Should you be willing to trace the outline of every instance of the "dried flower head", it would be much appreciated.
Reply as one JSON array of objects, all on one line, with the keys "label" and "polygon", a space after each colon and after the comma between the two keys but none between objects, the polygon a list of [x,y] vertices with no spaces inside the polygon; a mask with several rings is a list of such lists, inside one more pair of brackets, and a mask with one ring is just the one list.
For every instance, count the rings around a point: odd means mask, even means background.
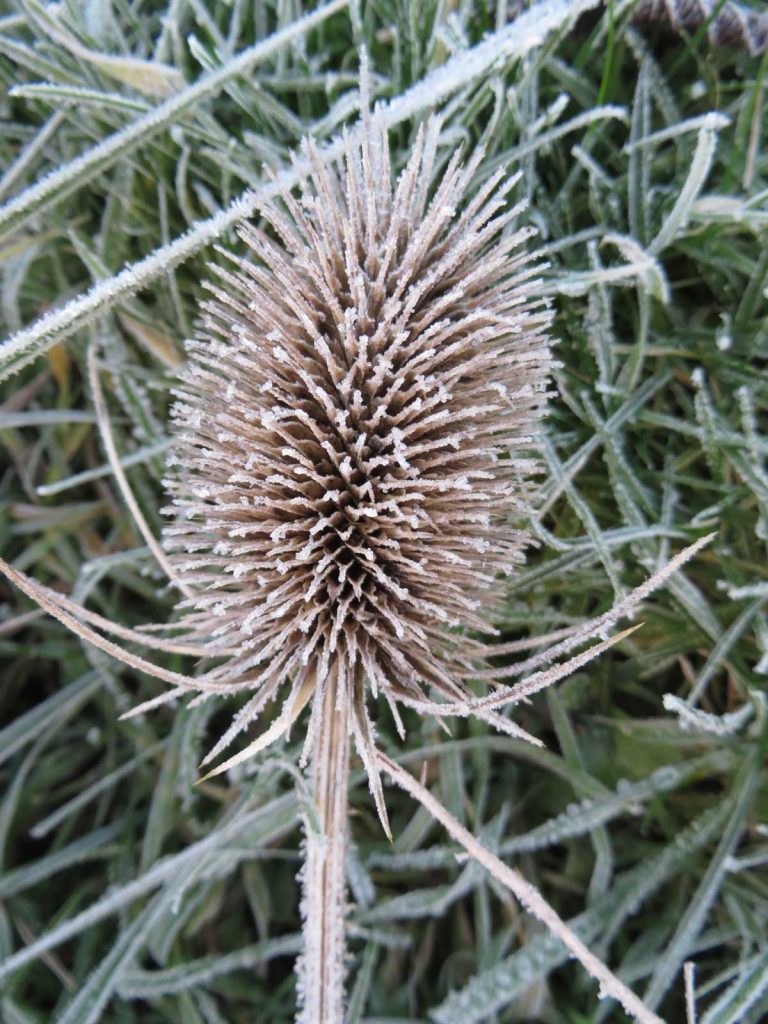
[{"label": "dried flower head", "polygon": [[463,680],[472,672],[473,644],[458,629],[488,631],[501,578],[520,562],[527,535],[518,526],[528,511],[532,461],[521,452],[530,446],[543,404],[549,359],[546,304],[530,297],[537,266],[523,247],[531,232],[508,230],[521,211],[507,202],[512,181],[500,170],[467,199],[480,154],[463,166],[455,153],[434,185],[439,125],[434,119],[419,131],[408,165],[393,183],[386,127],[376,114],[364,120],[358,143],[347,140],[345,161],[327,168],[310,145],[312,171],[298,198],[288,194],[262,212],[273,233],[248,226],[240,233],[254,257],[236,260],[232,272],[219,271],[198,338],[189,345],[189,365],[173,413],[176,441],[170,489],[176,521],[166,529],[166,546],[189,593],[184,621],[195,641],[236,652],[205,678],[254,694],[211,754],[215,756],[286,686],[285,704],[269,739],[286,729],[304,705],[312,703],[306,754],[317,736],[327,688],[349,708],[356,746],[368,770],[383,821],[385,816],[372,749],[373,733],[365,692],[384,694],[398,723],[397,702],[430,710],[430,692],[455,703],[472,695]]}]

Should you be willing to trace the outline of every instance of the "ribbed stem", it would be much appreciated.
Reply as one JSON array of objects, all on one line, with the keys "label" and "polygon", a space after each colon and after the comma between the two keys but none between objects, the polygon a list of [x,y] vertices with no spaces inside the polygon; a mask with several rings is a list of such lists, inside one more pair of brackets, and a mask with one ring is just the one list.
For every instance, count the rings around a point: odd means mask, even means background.
[{"label": "ribbed stem", "polygon": [[302,906],[304,918],[304,950],[297,966],[301,1009],[297,1018],[298,1024],[344,1024],[345,899],[345,858],[347,837],[348,785],[350,751],[348,702],[346,692],[341,696],[340,707],[336,707],[337,689],[333,675],[327,682],[323,698],[323,709],[313,753],[311,768],[312,793],[319,819],[319,835],[315,827],[307,824],[305,863],[302,874],[303,892]]}]

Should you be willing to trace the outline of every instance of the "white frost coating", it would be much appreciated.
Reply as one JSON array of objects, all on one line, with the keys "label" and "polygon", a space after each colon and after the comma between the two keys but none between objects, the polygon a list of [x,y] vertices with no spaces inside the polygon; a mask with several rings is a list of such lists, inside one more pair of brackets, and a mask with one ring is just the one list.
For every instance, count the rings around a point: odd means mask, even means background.
[{"label": "white frost coating", "polygon": [[[99,467],[81,472],[50,484],[41,485],[35,488],[35,492],[40,496],[51,496],[81,485],[110,475],[113,471],[111,465],[107,464]],[[166,453],[172,441],[165,439],[138,449],[120,458],[120,465],[124,468],[129,468],[143,463],[154,457]]]},{"label": "white frost coating", "polygon": [[768,583],[762,582],[758,583],[735,587],[727,587],[726,592],[729,598],[733,600],[739,600],[751,597],[761,597],[768,598]]},{"label": "white frost coating", "polygon": [[194,105],[218,93],[229,81],[246,73],[284,46],[328,17],[347,6],[348,0],[333,0],[325,6],[301,18],[244,51],[219,69],[201,77],[195,82],[126,127],[41,179],[0,208],[0,237],[24,223],[27,218],[45,210],[51,203],[77,189],[132,150],[175,121]]},{"label": "white frost coating", "polygon": [[638,781],[619,780],[615,790],[581,802],[569,804],[564,812],[526,833],[503,841],[497,852],[501,855],[519,854],[538,850],[572,837],[585,834],[623,813],[637,813],[644,802],[659,794],[670,791],[699,776],[703,772],[712,773],[722,767],[723,759],[709,754],[672,766],[666,766],[656,770]]},{"label": "white frost coating", "polygon": [[[0,178],[0,199],[10,191],[18,179],[23,176],[27,169],[35,160],[66,118],[64,111],[58,111],[43,125],[29,143],[23,148],[14,162],[7,167]],[[11,89],[9,94],[13,95],[15,90]]]},{"label": "white frost coating", "polygon": [[117,452],[106,402],[101,386],[96,358],[96,347],[92,343],[88,350],[87,359],[88,378],[96,413],[101,440],[113,474],[124,499],[138,529],[156,560],[171,582],[178,586],[182,594],[188,598],[193,592],[184,584],[177,583],[175,573],[159,543],[152,532],[134,495],[126,474]]},{"label": "white frost coating", "polygon": [[132,904],[161,885],[171,885],[181,877],[194,874],[199,876],[200,866],[207,854],[230,845],[235,841],[243,842],[244,838],[264,830],[263,826],[273,818],[281,822],[278,834],[285,834],[293,829],[298,810],[296,796],[292,793],[271,801],[257,810],[238,814],[205,838],[194,843],[181,852],[161,859],[150,869],[129,883],[112,888],[103,897],[73,916],[61,922],[26,946],[0,962],[0,981],[52,949],[85,931],[96,923]]},{"label": "white frost coating", "polygon": [[723,129],[731,124],[731,119],[726,115],[719,112],[709,112],[705,114],[682,120],[664,129],[654,132],[625,144],[623,151],[628,154],[639,148],[655,145],[678,137],[690,131],[705,129]]},{"label": "white frost coating", "polygon": [[626,122],[628,118],[628,113],[626,107],[618,105],[606,105],[593,108],[572,118],[565,122],[537,135],[533,135],[531,139],[511,149],[504,157],[504,161],[516,162],[529,155],[536,152],[572,132],[580,130],[605,120],[618,120]]},{"label": "white frost coating", "polygon": [[[290,690],[272,728],[219,769],[233,766],[286,731],[306,704],[311,708],[305,753],[311,761],[314,796],[323,828],[308,831],[308,864],[304,879],[307,947],[301,967],[306,1020],[340,1024],[343,992],[343,847],[349,731],[366,769],[377,810],[387,828],[373,725],[366,706],[369,691],[381,692],[389,701],[442,715],[446,706],[425,699],[428,691],[504,731],[533,740],[474,697],[465,680],[473,676],[483,648],[448,627],[486,630],[502,585],[499,576],[519,566],[527,537],[508,522],[527,513],[530,462],[499,455],[527,443],[546,396],[548,311],[526,298],[530,275],[507,275],[510,249],[526,241],[525,231],[500,241],[486,230],[488,206],[503,207],[507,186],[499,182],[480,202],[463,203],[470,175],[455,156],[442,171],[431,208],[423,185],[433,178],[435,126],[419,134],[408,166],[396,183],[391,181],[386,126],[392,103],[350,137],[346,163],[327,168],[329,153],[306,150],[313,183],[303,185],[305,205],[289,194],[263,211],[283,244],[246,228],[242,236],[258,258],[257,269],[230,275],[227,288],[215,291],[201,336],[188,347],[190,365],[174,412],[178,440],[168,486],[174,520],[165,533],[179,573],[195,596],[180,606],[190,639],[203,646],[213,634],[233,655],[196,678],[165,672],[109,644],[80,621],[85,615],[0,563],[5,574],[74,631],[122,661],[171,683],[173,688],[132,713],[196,690],[198,702],[216,693],[251,695],[209,756],[210,760],[251,725],[291,679]],[[617,641],[619,636],[538,677],[537,685],[547,685]],[[565,644],[605,632],[631,603],[620,606]],[[580,946],[570,945],[611,992],[612,975]],[[517,399],[508,409],[487,392],[490,374]],[[246,339],[267,337],[279,325],[280,346],[250,344]],[[571,11],[591,4],[540,4],[540,8]],[[511,226],[514,211],[496,217],[495,231]],[[461,267],[462,287],[440,289]],[[557,935],[562,921],[536,906]],[[280,179],[285,188],[297,182],[297,169]],[[317,948],[339,950],[319,964]],[[225,381],[239,384],[229,400]],[[240,404],[260,415],[239,415]]]},{"label": "white frost coating", "polygon": [[[90,321],[102,311],[140,290],[223,235],[229,228],[253,215],[254,211],[278,191],[272,184],[244,192],[226,209],[195,225],[187,232],[147,256],[42,317],[7,340],[0,348],[0,381],[19,370],[60,340]],[[483,74],[496,62],[523,55],[542,43],[549,34],[585,11],[598,6],[600,0],[544,0],[523,13],[511,24],[469,50],[456,55],[417,84],[384,106],[384,120],[390,127],[440,103],[445,98]],[[307,172],[307,162],[299,160],[295,167],[282,173],[279,178],[281,187],[294,187]],[[343,139],[337,138],[322,150],[323,160],[335,159],[343,150]],[[328,12],[325,7],[300,22],[303,32]],[[262,44],[275,46],[274,36]],[[296,24],[282,31],[296,31]]]},{"label": "white frost coating", "polygon": [[571,271],[558,277],[552,286],[557,293],[572,296],[579,296],[589,293],[597,286],[631,283],[635,279],[640,281],[646,291],[666,304],[669,300],[669,287],[666,275],[658,260],[629,236],[612,233],[604,236],[601,242],[614,244],[628,261],[624,266],[606,268],[600,267],[591,271]]},{"label": "white frost coating", "polygon": [[752,717],[754,713],[754,707],[750,704],[745,704],[738,710],[720,715],[709,713],[693,707],[675,695],[668,693],[663,696],[663,705],[666,710],[677,714],[682,730],[692,729],[722,736],[731,735],[739,731]]},{"label": "white frost coating", "polygon": [[[166,483],[171,502],[165,540],[180,578],[194,593],[181,607],[189,638],[201,643],[211,634],[236,653],[199,677],[209,691],[215,685],[251,695],[205,760],[214,760],[276,700],[284,701],[271,726],[210,774],[235,767],[287,733],[305,705],[310,711],[304,749],[320,826],[307,829],[303,893],[306,945],[299,966],[302,1023],[341,1024],[343,1013],[346,792],[350,739],[363,762],[383,828],[389,832],[368,704],[372,691],[384,695],[397,718],[396,705],[433,707],[426,694],[467,702],[474,695],[463,681],[474,665],[477,642],[450,629],[485,630],[501,598],[501,578],[521,563],[527,535],[512,523],[528,514],[533,462],[502,455],[529,445],[547,396],[549,308],[540,298],[527,296],[533,258],[524,251],[529,232],[505,232],[518,211],[503,208],[511,184],[501,176],[483,196],[465,199],[471,176],[456,153],[443,168],[432,201],[421,184],[435,179],[434,123],[419,130],[409,162],[397,181],[392,178],[385,110],[379,109],[349,138],[345,159],[328,165],[310,144],[304,153],[312,174],[298,197],[287,191],[261,210],[279,242],[255,226],[240,230],[250,252],[204,304],[199,338],[187,346],[189,359],[172,413],[177,438]],[[501,731],[536,742],[513,723],[481,708],[477,715]],[[501,403],[487,383],[490,377],[512,401]],[[267,340],[254,346],[238,344],[245,336]]]},{"label": "white frost coating", "polygon": [[705,118],[699,131],[696,147],[687,179],[672,209],[649,247],[650,254],[656,255],[662,252],[680,233],[686,226],[694,202],[701,191],[710,169],[716,146],[716,134],[724,125],[722,115],[712,112]]}]

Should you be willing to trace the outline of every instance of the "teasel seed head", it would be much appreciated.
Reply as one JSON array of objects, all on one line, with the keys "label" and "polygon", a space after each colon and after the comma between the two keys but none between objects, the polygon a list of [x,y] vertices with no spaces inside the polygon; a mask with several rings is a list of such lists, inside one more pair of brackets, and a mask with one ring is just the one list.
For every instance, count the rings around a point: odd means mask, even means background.
[{"label": "teasel seed head", "polygon": [[[439,121],[431,119],[419,130],[406,166],[395,180],[384,118],[376,111],[347,139],[344,159],[326,166],[311,143],[304,149],[312,167],[298,195],[287,193],[261,210],[267,227],[246,226],[239,232],[250,253],[216,274],[172,414],[175,444],[167,487],[173,499],[164,539],[179,578],[190,595],[182,604],[188,637],[230,655],[205,678],[251,696],[208,757],[214,758],[279,695],[285,701],[273,727],[219,769],[235,763],[287,730],[302,708],[310,703],[305,758],[318,733],[328,687],[348,710],[356,748],[365,763],[382,820],[386,819],[373,751],[374,731],[367,704],[381,693],[402,730],[397,704],[428,710],[472,696],[466,682],[475,665],[473,631],[489,632],[506,575],[520,564],[528,538],[521,526],[530,510],[534,462],[529,455],[546,398],[550,312],[535,279],[541,267],[525,248],[532,231],[511,228],[522,210],[508,198],[516,180],[500,170],[471,192],[482,154],[478,150],[464,166],[457,152],[438,170]],[[497,726],[518,731],[506,718],[487,714]]]}]

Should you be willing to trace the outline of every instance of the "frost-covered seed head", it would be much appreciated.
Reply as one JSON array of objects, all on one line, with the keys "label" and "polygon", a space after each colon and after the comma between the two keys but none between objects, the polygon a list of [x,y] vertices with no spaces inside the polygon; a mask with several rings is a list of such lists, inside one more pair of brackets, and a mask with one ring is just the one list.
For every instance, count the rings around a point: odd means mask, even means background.
[{"label": "frost-covered seed head", "polygon": [[426,708],[431,698],[463,701],[474,661],[472,641],[460,631],[488,631],[503,576],[520,563],[527,537],[518,527],[528,511],[533,462],[526,456],[546,397],[549,312],[544,301],[530,298],[537,265],[524,249],[530,232],[510,230],[519,212],[507,199],[513,183],[500,172],[471,194],[479,153],[463,167],[457,153],[444,166],[437,154],[439,126],[433,119],[419,131],[407,167],[393,181],[386,128],[376,113],[347,144],[345,161],[327,167],[309,145],[313,170],[297,196],[288,194],[262,211],[271,231],[246,226],[240,233],[253,255],[216,274],[198,338],[188,345],[190,361],[172,413],[176,439],[169,484],[175,520],[164,532],[180,578],[196,596],[184,606],[189,634],[233,653],[204,677],[254,693],[211,755],[221,750],[279,691],[287,695],[284,709],[269,738],[279,735],[310,701],[308,748],[316,732],[326,686],[336,688],[336,704],[348,702],[355,739],[383,814],[372,754],[373,732],[366,708],[366,688],[387,698],[397,718],[396,702]]}]

